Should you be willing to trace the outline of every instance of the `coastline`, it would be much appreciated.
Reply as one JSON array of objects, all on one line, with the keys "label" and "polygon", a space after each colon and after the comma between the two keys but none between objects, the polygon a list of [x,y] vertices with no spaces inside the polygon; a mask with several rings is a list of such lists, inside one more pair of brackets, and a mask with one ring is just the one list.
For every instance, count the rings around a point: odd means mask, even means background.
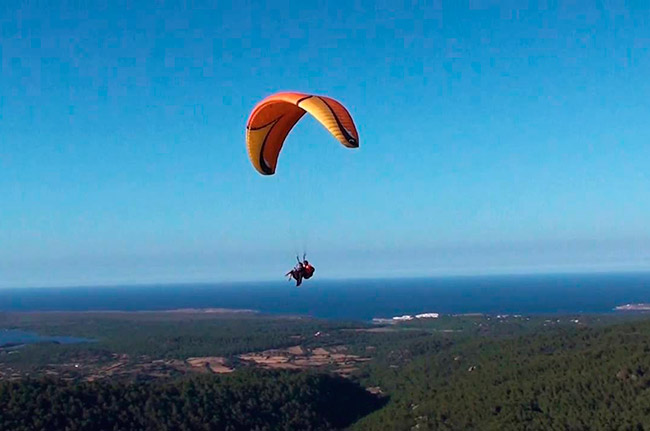
[{"label": "coastline", "polygon": [[223,314],[259,314],[260,310],[248,309],[226,308],[176,308],[178,309],[145,310],[147,309],[139,310],[62,310],[22,310],[6,311],[3,313],[40,314],[137,314]]},{"label": "coastline", "polygon": [[618,306],[617,306],[613,309],[616,311],[650,311],[650,303],[638,303],[636,304],[626,304]]}]

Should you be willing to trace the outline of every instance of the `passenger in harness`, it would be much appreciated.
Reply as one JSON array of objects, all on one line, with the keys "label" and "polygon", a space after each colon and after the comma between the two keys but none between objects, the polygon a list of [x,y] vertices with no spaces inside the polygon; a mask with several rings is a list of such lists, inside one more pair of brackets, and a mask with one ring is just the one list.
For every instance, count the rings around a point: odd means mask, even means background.
[{"label": "passenger in harness", "polygon": [[289,277],[289,280],[294,279],[296,282],[296,287],[300,286],[302,282],[304,274],[304,268],[303,264],[298,257],[296,257],[298,262],[296,266],[291,270],[287,273],[284,275]]}]

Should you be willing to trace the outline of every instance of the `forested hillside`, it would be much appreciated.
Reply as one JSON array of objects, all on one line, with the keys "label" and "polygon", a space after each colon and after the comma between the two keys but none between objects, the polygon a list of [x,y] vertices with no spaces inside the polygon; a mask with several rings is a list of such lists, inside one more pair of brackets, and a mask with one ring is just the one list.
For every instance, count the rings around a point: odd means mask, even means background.
[{"label": "forested hillside", "polygon": [[269,430],[326,430],[343,428],[362,416],[379,407],[382,401],[355,384],[339,377],[298,372],[258,371],[241,371],[235,375],[198,377],[176,382],[154,383],[74,383],[57,380],[28,380],[0,383],[0,430],[12,431],[43,430],[148,430],[152,431],[201,430]]},{"label": "forested hillside", "polygon": [[[89,337],[98,341],[73,345],[38,344],[0,349],[0,430],[322,430],[349,429],[354,431],[497,430],[650,430],[650,322],[646,315],[540,316],[450,316],[383,326],[289,318],[176,315],[47,315],[2,316],[7,327]],[[204,354],[205,365],[195,366],[188,355]]]},{"label": "forested hillside", "polygon": [[375,366],[367,377],[392,395],[391,402],[383,409],[362,420],[355,426],[356,430],[650,430],[650,322],[645,321],[602,328],[560,328],[547,332],[507,339],[472,338],[436,353],[421,354],[405,365]]}]

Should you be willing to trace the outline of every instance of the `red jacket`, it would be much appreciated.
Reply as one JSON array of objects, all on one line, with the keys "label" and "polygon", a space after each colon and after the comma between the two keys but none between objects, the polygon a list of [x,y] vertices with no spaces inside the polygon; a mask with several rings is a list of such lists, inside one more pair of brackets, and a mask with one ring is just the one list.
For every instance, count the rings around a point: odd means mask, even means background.
[{"label": "red jacket", "polygon": [[315,268],[310,264],[308,264],[304,266],[303,273],[304,275],[302,276],[306,279],[310,278],[313,274],[315,270]]}]

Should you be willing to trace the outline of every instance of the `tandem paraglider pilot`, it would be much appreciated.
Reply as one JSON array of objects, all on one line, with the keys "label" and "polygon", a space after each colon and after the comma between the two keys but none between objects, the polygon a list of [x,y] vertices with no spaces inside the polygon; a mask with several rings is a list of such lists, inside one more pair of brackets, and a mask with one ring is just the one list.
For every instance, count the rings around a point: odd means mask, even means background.
[{"label": "tandem paraglider pilot", "polygon": [[[279,156],[285,141],[289,133],[301,118],[308,113],[324,126],[335,139],[345,147],[351,149],[359,147],[359,135],[352,117],[346,108],[338,101],[330,97],[296,92],[280,92],[267,97],[257,104],[253,109],[246,125],[246,146],[250,161],[255,169],[262,175],[271,176],[275,174]],[[285,275],[296,281],[296,286],[300,286],[303,280],[312,278],[315,269],[304,257],[302,262],[297,256],[298,264]]]}]

